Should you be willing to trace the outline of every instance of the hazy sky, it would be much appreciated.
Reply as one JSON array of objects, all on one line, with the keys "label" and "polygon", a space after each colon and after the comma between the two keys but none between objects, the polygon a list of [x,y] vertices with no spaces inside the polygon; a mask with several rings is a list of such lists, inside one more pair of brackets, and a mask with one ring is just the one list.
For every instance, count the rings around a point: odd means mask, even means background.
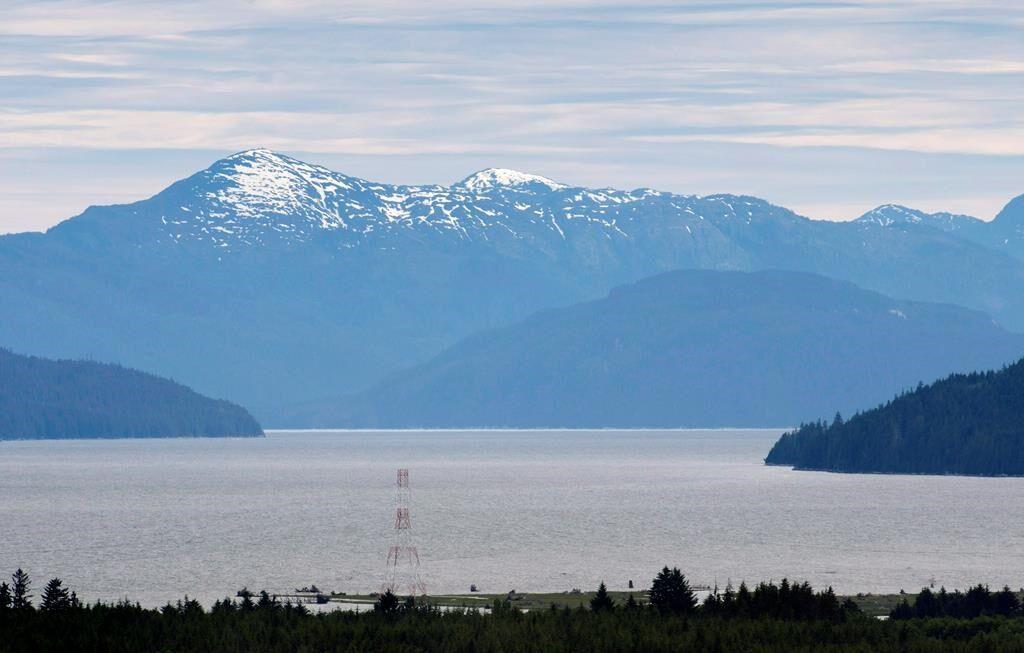
[{"label": "hazy sky", "polygon": [[646,186],[687,193],[752,193],[816,218],[849,219],[885,201],[992,217],[1009,198],[1024,193],[1024,4],[1018,0],[922,0],[918,1],[625,3],[577,0],[433,0],[147,2],[0,0],[0,232],[45,228],[92,205],[144,198],[226,154],[251,147],[268,147],[354,175],[391,182],[450,183],[486,166],[513,167],[576,184],[630,188]]}]

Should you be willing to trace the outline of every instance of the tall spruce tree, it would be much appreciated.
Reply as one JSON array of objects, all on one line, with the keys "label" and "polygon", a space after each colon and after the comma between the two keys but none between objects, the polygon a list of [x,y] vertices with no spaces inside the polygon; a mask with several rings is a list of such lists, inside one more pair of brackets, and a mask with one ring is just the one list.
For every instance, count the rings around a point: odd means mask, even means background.
[{"label": "tall spruce tree", "polygon": [[374,605],[374,611],[385,614],[392,614],[398,611],[399,607],[399,598],[389,589],[380,595]]},{"label": "tall spruce tree", "polygon": [[678,568],[669,569],[666,565],[653,581],[649,596],[651,604],[663,613],[682,614],[690,614],[695,611],[697,604],[697,599],[688,582]]},{"label": "tall spruce tree", "polygon": [[1021,605],[1020,601],[1017,596],[1007,585],[1000,592],[994,595],[994,600],[993,611],[997,614],[1005,616],[1016,616],[1020,613]]},{"label": "tall spruce tree", "polygon": [[44,589],[42,594],[40,607],[42,611],[52,612],[65,610],[71,607],[71,601],[69,593],[67,589],[63,587],[62,582],[59,578],[53,578],[47,584]]},{"label": "tall spruce tree", "polygon": [[5,582],[0,584],[0,612],[1,612],[11,609],[12,597],[9,585]]},{"label": "tall spruce tree", "polygon": [[11,605],[14,610],[23,610],[32,608],[30,590],[31,582],[28,574],[19,567],[12,576],[12,596]]},{"label": "tall spruce tree", "polygon": [[609,595],[605,583],[602,581],[599,585],[598,589],[595,595],[590,601],[590,609],[595,612],[604,612],[614,610],[614,600]]}]

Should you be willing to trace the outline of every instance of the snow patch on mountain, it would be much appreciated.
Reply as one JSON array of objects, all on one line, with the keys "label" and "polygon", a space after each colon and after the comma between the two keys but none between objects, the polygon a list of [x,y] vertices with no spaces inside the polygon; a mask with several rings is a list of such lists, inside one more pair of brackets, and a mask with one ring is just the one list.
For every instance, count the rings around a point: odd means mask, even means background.
[{"label": "snow patch on mountain", "polygon": [[567,186],[542,176],[517,171],[503,168],[488,168],[473,174],[456,185],[474,191],[483,191],[495,188],[519,187],[534,184],[545,186],[552,190],[567,188]]},{"label": "snow patch on mountain", "polygon": [[451,186],[432,185],[412,186],[383,184],[352,177],[265,149],[252,149],[226,157],[150,199],[129,206],[134,216],[157,218],[158,239],[184,245],[199,243],[213,246],[221,253],[277,243],[293,244],[322,242],[331,247],[351,248],[369,246],[393,249],[401,238],[423,243],[435,238],[449,241],[507,241],[510,248],[526,244],[550,252],[594,236],[604,242],[631,240],[653,220],[668,220],[690,235],[702,234],[717,224],[751,223],[755,216],[775,216],[792,221],[804,219],[756,198],[729,195],[699,196],[668,193],[645,188],[630,191],[573,187],[541,176],[503,168],[486,168]]},{"label": "snow patch on mountain", "polygon": [[885,204],[871,210],[854,221],[861,224],[872,224],[884,227],[897,225],[914,224],[925,225],[945,231],[955,231],[984,223],[979,219],[971,216],[948,213],[949,212],[930,213],[895,204]]},{"label": "snow patch on mountain", "polygon": [[884,204],[866,213],[857,219],[858,222],[871,223],[883,226],[890,226],[894,224],[909,223],[918,223],[922,222],[924,214],[922,212],[898,205],[892,204]]}]

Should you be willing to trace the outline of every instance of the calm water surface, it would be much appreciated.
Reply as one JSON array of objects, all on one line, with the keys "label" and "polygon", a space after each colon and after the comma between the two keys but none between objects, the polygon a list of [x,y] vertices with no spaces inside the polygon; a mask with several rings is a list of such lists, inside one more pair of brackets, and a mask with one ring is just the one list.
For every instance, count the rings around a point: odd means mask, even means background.
[{"label": "calm water surface", "polygon": [[350,593],[378,590],[393,527],[395,467],[411,468],[412,518],[425,581],[432,592],[465,592],[473,582],[484,592],[590,589],[604,579],[612,589],[624,589],[630,578],[645,588],[661,565],[678,565],[697,583],[794,578],[846,592],[889,592],[920,587],[932,579],[953,588],[976,582],[1024,586],[1024,479],[824,474],[794,471],[760,464],[779,431],[542,431],[436,432],[273,432],[266,439],[0,442],[0,574],[22,565],[34,576],[36,595],[48,577],[60,576],[86,599],[130,597],[151,606],[188,594],[208,603],[246,586],[281,591],[308,584]]}]

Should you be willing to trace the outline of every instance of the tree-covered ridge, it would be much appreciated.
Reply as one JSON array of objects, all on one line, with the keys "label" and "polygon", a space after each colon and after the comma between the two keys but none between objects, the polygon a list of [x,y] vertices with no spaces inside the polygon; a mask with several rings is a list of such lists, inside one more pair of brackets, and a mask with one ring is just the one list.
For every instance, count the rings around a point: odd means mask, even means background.
[{"label": "tree-covered ridge", "polygon": [[997,371],[952,375],[938,382],[903,393],[884,405],[860,414],[845,422],[839,415],[830,425],[820,421],[803,425],[795,431],[783,434],[765,459],[765,463],[792,465],[799,469],[858,472],[1024,476],[1024,364],[1023,360]]},{"label": "tree-covered ridge", "polygon": [[613,289],[606,298],[539,313],[519,323],[468,337],[426,362],[401,372],[357,395],[315,403],[322,415],[307,426],[366,428],[472,428],[476,427],[581,428],[767,427],[792,425],[809,416],[851,411],[882,402],[901,389],[959,372],[995,367],[1024,354],[1024,337],[1001,329],[988,316],[956,306],[898,300],[840,281],[810,274],[781,270],[753,272],[678,270]]},{"label": "tree-covered ridge", "polygon": [[85,361],[53,360],[19,355],[0,347],[0,439],[47,439],[78,438],[262,436],[262,428],[245,409],[229,402],[207,398],[176,382],[116,365]]}]

